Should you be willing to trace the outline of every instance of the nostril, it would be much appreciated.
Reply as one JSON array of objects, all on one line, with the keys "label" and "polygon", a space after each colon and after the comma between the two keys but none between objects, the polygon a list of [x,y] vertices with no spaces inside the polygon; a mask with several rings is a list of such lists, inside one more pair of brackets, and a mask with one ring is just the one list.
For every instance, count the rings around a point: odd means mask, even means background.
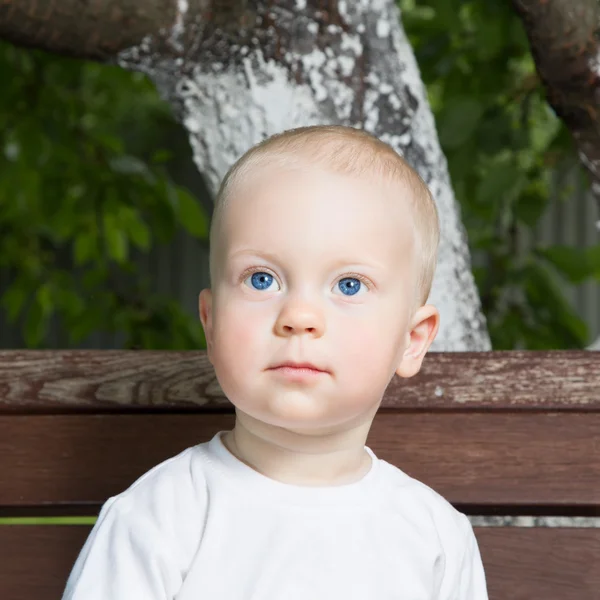
[{"label": "nostril", "polygon": [[310,333],[314,333],[317,329],[314,327],[305,327],[303,328],[286,325],[284,325],[283,328],[284,331],[289,332],[296,330],[303,330]]}]

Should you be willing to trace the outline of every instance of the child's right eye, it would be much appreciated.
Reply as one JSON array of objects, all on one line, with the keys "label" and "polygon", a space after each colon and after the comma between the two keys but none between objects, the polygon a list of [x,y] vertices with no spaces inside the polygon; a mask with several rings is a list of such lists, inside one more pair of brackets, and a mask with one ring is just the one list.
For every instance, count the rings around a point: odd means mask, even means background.
[{"label": "child's right eye", "polygon": [[275,278],[270,274],[266,272],[259,271],[251,274],[245,279],[244,283],[255,289],[260,291],[269,290],[269,289],[274,281],[278,286],[276,290],[270,290],[273,291],[279,291],[279,286]]}]

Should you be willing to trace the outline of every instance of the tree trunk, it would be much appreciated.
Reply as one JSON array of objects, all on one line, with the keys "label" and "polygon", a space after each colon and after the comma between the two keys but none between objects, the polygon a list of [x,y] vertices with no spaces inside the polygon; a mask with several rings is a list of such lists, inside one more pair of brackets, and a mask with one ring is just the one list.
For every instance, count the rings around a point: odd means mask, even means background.
[{"label": "tree trunk", "polygon": [[147,36],[159,36],[161,28],[176,22],[176,3],[172,0],[145,0],[141,3],[135,0],[33,0],[0,0],[0,38],[28,47],[39,48],[64,55],[99,60],[109,60],[119,51],[140,43]]},{"label": "tree trunk", "polygon": [[[115,59],[121,66],[146,72],[169,101],[188,130],[196,163],[214,190],[230,165],[250,146],[269,135],[292,127],[320,123],[341,123],[363,128],[389,143],[414,166],[431,189],[438,206],[442,228],[439,261],[430,301],[438,306],[443,319],[434,351],[488,350],[490,344],[470,266],[467,243],[432,116],[414,56],[401,25],[399,13],[393,0],[328,0],[283,0],[277,3],[235,1],[212,3],[200,0],[173,0],[158,34],[145,36],[137,44],[121,48]],[[65,47],[42,42],[38,33],[34,44],[65,53]],[[1,23],[7,9],[0,7],[0,34],[6,37],[7,26]],[[21,18],[10,27],[26,30]],[[9,38],[24,43],[23,36],[12,33]],[[144,0],[155,9],[161,0]],[[62,2],[64,17],[66,5],[76,5],[75,0]],[[60,31],[61,25],[54,21],[52,31]],[[98,58],[98,54],[82,52],[83,56]],[[128,0],[113,3],[133,7]],[[105,21],[111,21],[111,15],[102,12]],[[148,32],[156,33],[155,23]],[[72,45],[67,53],[76,54]]]},{"label": "tree trunk", "polygon": [[[539,75],[546,89],[548,102],[567,126],[572,134],[582,163],[591,177],[592,191],[600,209],[600,42],[600,3],[596,0],[556,0],[552,1],[528,0],[512,0],[515,9],[522,19]],[[600,220],[597,228],[600,232]]]}]

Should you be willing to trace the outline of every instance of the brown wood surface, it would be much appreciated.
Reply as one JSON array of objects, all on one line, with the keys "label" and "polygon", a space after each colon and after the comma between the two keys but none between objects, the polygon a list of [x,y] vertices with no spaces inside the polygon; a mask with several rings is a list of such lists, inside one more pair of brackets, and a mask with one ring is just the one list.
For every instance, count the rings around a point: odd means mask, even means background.
[{"label": "brown wood surface", "polygon": [[[600,515],[600,352],[492,353],[429,354],[420,375],[410,380],[393,380],[367,441],[377,455],[429,485],[459,507],[498,510],[505,514],[530,514],[541,507],[552,508],[551,514]],[[0,514],[95,514],[106,498],[121,491],[155,464],[233,425],[233,409],[223,396],[204,352],[52,351],[0,351]],[[492,600],[596,600],[600,586],[600,529],[530,528],[477,528]],[[90,528],[81,526],[0,526],[0,599],[59,598],[67,576]]]},{"label": "brown wood surface", "polygon": [[[204,352],[124,351],[16,351],[0,351],[0,413],[38,412],[49,413],[168,410],[211,411],[231,411],[231,405],[223,395]],[[394,378],[387,391],[382,409],[396,408],[427,410],[471,410],[480,409],[600,411],[600,352],[577,351],[525,352],[432,353],[427,356],[420,374],[409,380]]]},{"label": "brown wood surface", "polygon": [[[585,507],[581,514],[600,514],[600,414],[596,413],[420,413],[377,414],[367,443],[377,455],[431,486],[455,504],[522,506],[535,505],[576,507],[567,514],[577,514],[577,507]],[[210,439],[218,430],[231,428],[234,415],[206,414],[130,414],[126,415],[82,415],[0,416],[0,506],[42,507],[51,503],[67,504],[74,507],[97,506],[112,495],[121,492],[148,469],[187,447]]]},{"label": "brown wood surface", "polygon": [[[597,600],[600,586],[600,529],[536,528],[475,528],[487,576],[490,600]],[[60,598],[70,570],[91,528],[83,526],[14,526],[0,526],[0,598],[8,600],[51,600]]]},{"label": "brown wood surface", "polygon": [[91,528],[87,526],[67,526],[51,525],[45,526],[23,525],[0,525],[0,599],[5,600],[59,600],[61,596],[71,569]]},{"label": "brown wood surface", "polygon": [[489,600],[599,600],[600,593],[600,529],[542,528],[475,528],[488,583]]}]

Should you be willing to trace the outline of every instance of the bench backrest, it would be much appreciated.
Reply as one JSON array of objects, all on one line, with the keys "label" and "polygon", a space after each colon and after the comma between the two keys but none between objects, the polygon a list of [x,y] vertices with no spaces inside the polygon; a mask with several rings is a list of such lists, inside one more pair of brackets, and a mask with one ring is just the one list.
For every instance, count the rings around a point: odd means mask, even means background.
[{"label": "bench backrest", "polygon": [[[598,600],[600,593],[600,352],[492,352],[488,353],[430,353],[420,374],[411,380],[392,380],[367,442],[378,456],[436,489],[471,518],[479,541],[492,600]],[[221,392],[205,352],[103,351],[0,351],[0,517],[32,518],[36,517],[95,516],[105,499],[120,492],[151,467],[187,447],[210,439],[216,432],[233,426],[233,410]],[[25,600],[59,598],[69,571],[92,525],[42,525],[21,523],[0,526],[0,599]]]}]

